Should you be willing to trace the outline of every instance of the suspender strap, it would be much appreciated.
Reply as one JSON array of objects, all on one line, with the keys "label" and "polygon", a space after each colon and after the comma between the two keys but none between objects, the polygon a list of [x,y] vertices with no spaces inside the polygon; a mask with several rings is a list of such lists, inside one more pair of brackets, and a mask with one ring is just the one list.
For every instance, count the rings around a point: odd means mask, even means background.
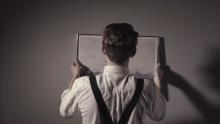
[{"label": "suspender strap", "polygon": [[[97,102],[100,114],[100,119],[102,124],[114,124],[108,111],[108,109],[104,101],[101,93],[98,87],[96,79],[94,75],[90,75],[89,77],[90,81],[90,85],[93,93],[95,97],[96,101]],[[119,120],[118,124],[127,124],[131,114],[133,110],[136,105],[140,95],[143,88],[143,83],[144,83],[143,79],[137,79],[136,88],[132,98],[130,102],[123,112],[120,120]]]},{"label": "suspender strap", "polygon": [[122,114],[121,119],[120,119],[118,124],[127,124],[131,114],[133,110],[136,105],[140,95],[142,91],[143,87],[144,80],[142,79],[137,79],[136,88],[132,98],[130,102],[126,108],[125,109],[123,113]]},{"label": "suspender strap", "polygon": [[102,97],[102,95],[98,87],[95,76],[94,75],[90,75],[89,77],[90,81],[90,85],[96,100],[96,102],[97,102],[100,114],[100,119],[102,124],[113,124],[113,122],[109,113],[108,114],[108,109]]}]

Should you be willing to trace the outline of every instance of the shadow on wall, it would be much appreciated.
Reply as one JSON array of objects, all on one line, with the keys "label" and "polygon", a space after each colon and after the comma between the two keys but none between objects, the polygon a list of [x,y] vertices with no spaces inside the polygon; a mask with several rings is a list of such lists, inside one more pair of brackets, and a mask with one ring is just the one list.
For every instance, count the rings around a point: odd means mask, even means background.
[{"label": "shadow on wall", "polygon": [[[166,66],[163,67],[165,68],[163,68],[165,72],[164,79],[165,85],[169,84],[181,90],[187,97],[203,115],[204,119],[200,121],[194,120],[187,120],[184,122],[177,122],[173,124],[220,124],[220,117],[219,119],[220,111],[220,105],[216,106],[215,106],[206,99],[201,92],[200,92],[195,88],[183,77],[179,74],[173,71],[170,67]],[[209,60],[208,63],[204,64],[200,70],[205,78],[208,80],[206,80],[207,84],[206,85],[214,90],[217,90],[217,92],[220,96],[220,48],[213,48],[206,59]]]}]

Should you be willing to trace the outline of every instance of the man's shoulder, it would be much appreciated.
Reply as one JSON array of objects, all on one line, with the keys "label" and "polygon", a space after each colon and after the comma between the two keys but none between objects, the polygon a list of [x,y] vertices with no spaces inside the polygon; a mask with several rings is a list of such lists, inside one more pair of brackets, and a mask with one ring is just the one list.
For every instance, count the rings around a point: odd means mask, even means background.
[{"label": "man's shoulder", "polygon": [[[78,78],[77,78],[74,83],[78,86],[76,87],[82,88],[86,88],[91,85],[90,84],[89,76],[83,76]],[[102,75],[100,74],[98,75],[96,75],[96,79],[97,79]]]},{"label": "man's shoulder", "polygon": [[84,82],[89,80],[89,77],[87,76],[82,76],[80,77],[75,79],[76,84],[77,83],[80,82]]},{"label": "man's shoulder", "polygon": [[80,90],[85,90],[83,89],[88,88],[89,84],[89,77],[87,76],[81,76],[83,77],[78,77],[80,78],[75,79],[74,84],[75,88],[79,91]]},{"label": "man's shoulder", "polygon": [[[154,83],[153,79],[142,79],[144,80],[144,84],[143,89],[145,90],[149,90],[147,89],[151,88]],[[138,83],[137,80],[138,78],[133,77],[136,79],[136,83]]]}]

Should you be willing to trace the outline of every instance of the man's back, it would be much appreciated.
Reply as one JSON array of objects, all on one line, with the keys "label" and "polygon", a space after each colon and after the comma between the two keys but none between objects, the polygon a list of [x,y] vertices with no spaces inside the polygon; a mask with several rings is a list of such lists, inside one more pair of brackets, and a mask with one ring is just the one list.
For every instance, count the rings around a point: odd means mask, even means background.
[{"label": "man's back", "polygon": [[[105,66],[103,73],[96,76],[97,83],[100,90],[103,98],[108,109],[112,119],[114,122],[118,121],[121,117],[122,113],[131,99],[133,95],[136,88],[135,80],[133,75],[129,73],[128,68],[123,66]],[[65,90],[62,95],[62,102],[60,108],[61,115],[66,116],[70,116],[79,110],[81,113],[83,120],[83,124],[100,124],[100,115],[97,104],[90,86],[89,80],[88,76],[83,76],[85,77],[78,78],[75,82],[70,90]],[[164,117],[165,113],[165,108],[166,104],[164,98],[154,84],[152,80],[145,80],[144,87],[138,102],[131,115],[128,124],[142,124],[142,120],[147,117],[147,114],[151,119],[156,120],[160,120]]]}]

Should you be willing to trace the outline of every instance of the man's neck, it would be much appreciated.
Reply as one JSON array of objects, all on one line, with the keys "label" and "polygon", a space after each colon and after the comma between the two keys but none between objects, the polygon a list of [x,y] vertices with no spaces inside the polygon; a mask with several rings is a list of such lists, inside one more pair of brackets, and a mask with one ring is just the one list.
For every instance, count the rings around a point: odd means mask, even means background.
[{"label": "man's neck", "polygon": [[124,62],[119,64],[111,61],[108,59],[107,58],[106,62],[107,60],[106,65],[110,65],[123,66],[128,67],[129,61],[129,59],[125,61]]}]

